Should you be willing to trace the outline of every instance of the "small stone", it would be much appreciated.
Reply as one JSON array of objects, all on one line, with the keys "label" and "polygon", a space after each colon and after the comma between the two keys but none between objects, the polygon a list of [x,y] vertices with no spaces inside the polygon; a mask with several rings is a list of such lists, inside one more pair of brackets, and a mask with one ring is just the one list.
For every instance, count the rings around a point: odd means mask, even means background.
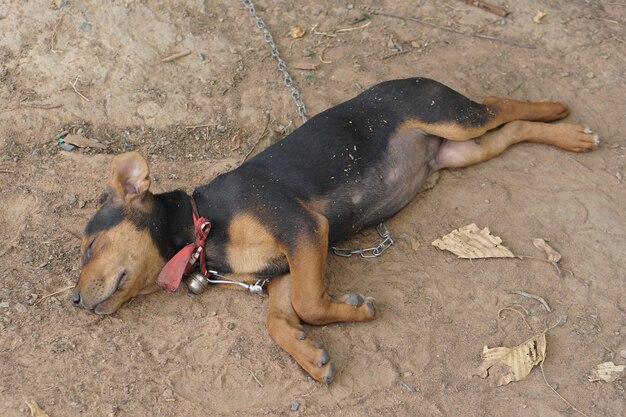
[{"label": "small stone", "polygon": [[163,397],[165,401],[171,401],[175,400],[173,391],[169,388],[166,388],[163,393]]},{"label": "small stone", "polygon": [[235,324],[231,322],[230,321],[227,325],[227,327],[229,330],[233,330],[235,328]]},{"label": "small stone", "polygon": [[446,257],[446,261],[447,263],[451,263],[453,262],[453,258],[451,257]]},{"label": "small stone", "polygon": [[217,312],[213,311],[212,310],[209,314],[209,316],[213,317],[217,315]]},{"label": "small stone", "polygon": [[300,403],[296,401],[294,401],[291,403],[290,410],[293,411],[298,411],[298,410],[300,407]]},{"label": "small stone", "polygon": [[570,76],[570,73],[566,71],[565,72],[561,72],[561,77],[566,77]]},{"label": "small stone", "polygon": [[75,204],[77,200],[77,197],[74,195],[69,195],[67,198],[68,204],[71,205]]},{"label": "small stone", "polygon": [[40,155],[40,151],[37,149],[36,149],[32,151],[31,154],[32,157],[39,157]]},{"label": "small stone", "polygon": [[32,263],[34,259],[32,255],[29,255],[24,258],[23,257],[22,263],[25,264],[30,264]]},{"label": "small stone", "polygon": [[206,58],[205,59],[205,55],[201,52],[200,53],[199,51],[198,56],[200,60],[200,61],[204,62]]},{"label": "small stone", "polygon": [[9,308],[9,306],[10,306],[8,302],[0,302],[0,308]]},{"label": "small stone", "polygon": [[221,125],[217,125],[215,128],[215,131],[218,133],[223,133],[227,130],[226,126]]},{"label": "small stone", "polygon": [[74,145],[64,142],[60,144],[61,149],[65,151],[72,151],[75,147]]},{"label": "small stone", "polygon": [[596,75],[592,72],[590,72],[586,74],[586,77],[589,79],[593,79],[595,76]]},{"label": "small stone", "polygon": [[176,37],[176,42],[181,42],[183,39],[182,35],[178,34]]},{"label": "small stone", "polygon": [[15,310],[20,313],[26,313],[28,310],[28,308],[24,305],[20,303],[17,303],[15,306]]},{"label": "small stone", "polygon": [[81,200],[78,200],[78,207],[82,209],[83,208],[84,208],[86,204],[85,201]]},{"label": "small stone", "polygon": [[403,374],[404,377],[408,377],[413,376],[413,373],[409,371],[405,372]]},{"label": "small stone", "polygon": [[626,349],[625,349],[620,352],[620,356],[625,359],[626,359]]}]

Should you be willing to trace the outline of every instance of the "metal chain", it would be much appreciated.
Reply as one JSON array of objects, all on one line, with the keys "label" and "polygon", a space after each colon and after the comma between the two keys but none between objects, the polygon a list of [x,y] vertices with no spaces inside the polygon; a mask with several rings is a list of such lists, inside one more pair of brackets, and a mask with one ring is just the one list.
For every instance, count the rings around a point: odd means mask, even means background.
[{"label": "metal chain", "polygon": [[[308,120],[306,113],[306,108],[299,91],[295,85],[289,73],[285,62],[281,57],[271,34],[262,18],[257,15],[255,7],[251,0],[242,0],[242,2],[256,22],[256,26],[263,32],[266,43],[270,46],[272,55],[277,61],[278,65],[278,69],[282,74],[284,78],[284,83],[290,90],[297,107],[298,112],[304,123]],[[394,244],[394,240],[385,225],[381,222],[376,229],[382,241],[376,247],[356,249],[351,249],[332,247],[334,254],[343,257],[349,257],[354,254],[358,254],[363,258],[375,258],[381,255],[387,249]]]},{"label": "metal chain", "polygon": [[265,41],[270,47],[272,56],[276,58],[278,65],[278,69],[282,74],[284,78],[284,84],[291,90],[291,95],[295,102],[297,107],[298,112],[304,123],[308,120],[306,113],[306,108],[299,91],[294,84],[293,80],[288,72],[286,64],[279,54],[276,43],[275,43],[271,34],[262,18],[257,15],[255,7],[251,0],[242,0],[243,4],[247,7],[251,16],[256,20],[256,26],[263,32]]},{"label": "metal chain", "polygon": [[357,249],[349,249],[345,248],[331,247],[335,255],[345,257],[350,257],[355,254],[359,255],[363,258],[375,258],[380,256],[387,249],[394,244],[394,240],[384,223],[381,222],[376,228],[378,234],[382,240],[376,247]]}]

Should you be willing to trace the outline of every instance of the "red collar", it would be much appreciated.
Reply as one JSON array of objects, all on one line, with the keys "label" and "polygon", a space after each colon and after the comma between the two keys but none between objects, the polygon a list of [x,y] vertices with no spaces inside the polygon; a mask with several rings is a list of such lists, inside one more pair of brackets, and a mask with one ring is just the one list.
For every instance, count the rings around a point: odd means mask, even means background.
[{"label": "red collar", "polygon": [[182,278],[192,272],[197,261],[199,260],[200,273],[206,277],[208,274],[206,264],[205,249],[206,239],[209,233],[211,227],[211,223],[199,215],[195,201],[192,196],[190,198],[194,228],[194,242],[186,245],[166,263],[157,278],[157,283],[160,287],[172,292],[176,290],[180,284]]}]

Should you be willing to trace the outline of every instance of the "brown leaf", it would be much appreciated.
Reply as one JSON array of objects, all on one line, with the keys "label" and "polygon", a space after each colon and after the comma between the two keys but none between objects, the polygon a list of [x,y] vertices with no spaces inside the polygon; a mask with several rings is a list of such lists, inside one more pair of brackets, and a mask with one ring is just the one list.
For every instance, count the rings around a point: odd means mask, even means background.
[{"label": "brown leaf", "polygon": [[497,381],[497,386],[505,385],[511,382],[518,381],[526,378],[534,366],[538,365],[545,359],[546,341],[545,334],[541,333],[536,335],[519,345],[513,348],[501,347],[490,348],[484,346],[482,354],[482,363],[476,370],[474,375],[478,376],[482,378],[487,378],[490,374],[491,367],[491,374],[502,375]]},{"label": "brown leaf", "polygon": [[289,33],[291,37],[295,39],[300,38],[302,38],[305,34],[306,33],[305,30],[298,26],[295,26],[291,28]]},{"label": "brown leaf", "polygon": [[38,405],[36,401],[32,400],[28,401],[26,401],[26,403],[30,409],[31,413],[31,417],[49,417],[47,413]]},{"label": "brown leaf", "polygon": [[605,362],[597,365],[596,369],[592,370],[591,374],[588,378],[590,382],[598,381],[613,382],[625,376],[626,365],[616,365],[612,362]]},{"label": "brown leaf", "polygon": [[106,145],[102,144],[91,139],[86,138],[82,136],[73,134],[68,134],[67,136],[63,137],[63,141],[82,148],[88,147],[100,149],[106,149],[107,147]]},{"label": "brown leaf", "polygon": [[548,245],[544,239],[537,238],[532,241],[534,246],[544,251],[547,255],[548,261],[556,263],[560,261],[561,257],[562,257],[560,253],[555,250],[549,245]]},{"label": "brown leaf", "polygon": [[505,257],[516,257],[507,247],[501,245],[502,241],[499,237],[491,235],[488,226],[481,230],[473,222],[472,224],[462,227],[432,242],[432,244],[440,249],[449,251],[461,258],[475,259],[480,258]]}]

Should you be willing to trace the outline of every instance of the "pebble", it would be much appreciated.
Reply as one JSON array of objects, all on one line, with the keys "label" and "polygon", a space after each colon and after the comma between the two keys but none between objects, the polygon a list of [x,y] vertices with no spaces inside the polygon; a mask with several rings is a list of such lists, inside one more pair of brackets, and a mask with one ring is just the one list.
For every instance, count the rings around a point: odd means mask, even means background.
[{"label": "pebble", "polygon": [[626,349],[625,349],[621,351],[620,354],[622,358],[626,359]]},{"label": "pebble", "polygon": [[176,37],[176,42],[181,42],[183,39],[182,35],[178,34]]},{"label": "pebble", "polygon": [[218,133],[223,133],[227,130],[226,126],[221,125],[217,125],[215,128],[215,131]]},{"label": "pebble", "polygon": [[78,207],[82,209],[83,208],[84,208],[86,204],[85,201],[81,200],[78,200]]},{"label": "pebble", "polygon": [[586,75],[588,79],[593,79],[595,76],[596,75],[592,72],[588,72],[590,73],[586,73],[588,74]]},{"label": "pebble", "polygon": [[68,152],[73,150],[75,147],[74,145],[64,142],[60,144],[60,146],[63,150],[68,151]]},{"label": "pebble", "polygon": [[9,303],[7,302],[1,302],[0,304],[0,308],[9,308]]},{"label": "pebble", "polygon": [[408,377],[413,376],[413,373],[409,371],[405,372],[403,374],[404,377]]},{"label": "pebble", "polygon": [[32,255],[27,255],[22,261],[23,264],[28,264],[32,263],[34,259]]},{"label": "pebble", "polygon": [[25,313],[29,310],[28,309],[24,304],[18,303],[15,306],[16,311],[20,313]]},{"label": "pebble", "polygon": [[291,404],[290,410],[293,411],[297,411],[300,407],[300,403],[296,401],[293,401]]},{"label": "pebble", "polygon": [[167,401],[171,401],[175,400],[173,392],[170,388],[168,388],[164,390],[163,394],[163,398]]},{"label": "pebble", "polygon": [[200,61],[204,62],[205,60],[205,56],[201,51],[199,54],[198,52],[198,56],[200,60]]},{"label": "pebble", "polygon": [[217,315],[217,312],[213,311],[212,310],[209,314],[209,316],[213,317]]},{"label": "pebble", "polygon": [[227,327],[229,330],[233,330],[235,328],[235,324],[231,322],[230,321],[227,325]]},{"label": "pebble", "polygon": [[67,198],[68,204],[72,205],[76,203],[77,199],[78,198],[74,195],[69,195]]}]

